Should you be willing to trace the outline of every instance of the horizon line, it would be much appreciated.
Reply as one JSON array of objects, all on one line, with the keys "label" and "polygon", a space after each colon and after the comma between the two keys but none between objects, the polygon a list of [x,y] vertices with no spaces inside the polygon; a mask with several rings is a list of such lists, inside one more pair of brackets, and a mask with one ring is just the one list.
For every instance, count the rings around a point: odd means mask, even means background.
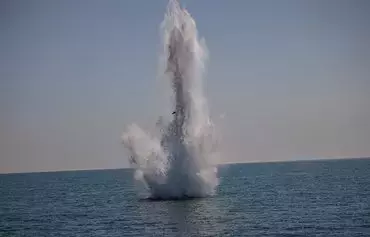
[{"label": "horizon line", "polygon": [[[269,160],[263,161],[259,160],[249,161],[242,161],[222,162],[214,165],[219,166],[225,165],[242,164],[249,164],[270,163],[282,163],[297,162],[318,161],[329,161],[346,160],[350,160],[354,159],[358,160],[365,159],[370,159],[370,157],[337,157],[333,158],[308,158],[304,159],[284,160]],[[21,174],[25,174],[46,173],[71,172],[82,171],[93,171],[114,170],[133,170],[136,168],[128,167],[120,167],[116,168],[97,168],[77,169],[55,170],[40,171],[12,172],[0,172],[0,175]]]}]

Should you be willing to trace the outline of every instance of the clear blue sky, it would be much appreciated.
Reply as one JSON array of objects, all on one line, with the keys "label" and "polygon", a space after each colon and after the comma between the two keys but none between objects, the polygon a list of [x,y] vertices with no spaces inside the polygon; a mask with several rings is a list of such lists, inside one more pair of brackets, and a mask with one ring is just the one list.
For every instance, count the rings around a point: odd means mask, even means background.
[{"label": "clear blue sky", "polygon": [[[183,4],[195,18],[201,36],[205,37],[210,54],[206,84],[206,91],[213,115],[226,114],[220,124],[224,139],[223,162],[282,160],[325,157],[329,158],[370,156],[370,1],[318,1],[268,1],[182,0]],[[120,138],[125,126],[135,121],[147,127],[153,125],[160,114],[160,105],[154,102],[158,94],[157,68],[160,45],[159,26],[163,18],[167,0],[58,1],[36,0],[31,1],[6,0],[0,2],[0,172],[12,172],[127,167],[128,163]]]}]

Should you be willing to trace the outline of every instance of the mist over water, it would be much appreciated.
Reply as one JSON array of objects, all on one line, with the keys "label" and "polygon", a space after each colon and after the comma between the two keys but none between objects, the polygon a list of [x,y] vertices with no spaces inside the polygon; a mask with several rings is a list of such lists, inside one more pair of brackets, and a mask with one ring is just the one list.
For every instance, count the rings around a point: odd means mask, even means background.
[{"label": "mist over water", "polygon": [[129,152],[131,166],[136,169],[135,178],[143,183],[150,194],[150,198],[167,199],[198,197],[204,197],[213,194],[218,183],[217,170],[215,159],[217,154],[217,140],[214,125],[210,118],[206,99],[203,93],[202,80],[205,70],[205,62],[207,58],[206,48],[204,42],[198,39],[195,21],[185,9],[181,8],[179,3],[175,0],[169,0],[164,20],[162,24],[163,52],[164,56],[162,76],[171,86],[172,93],[171,102],[173,109],[172,118],[168,123],[162,122],[157,124],[160,131],[160,138],[154,137],[135,124],[130,125],[122,137],[124,145]]}]

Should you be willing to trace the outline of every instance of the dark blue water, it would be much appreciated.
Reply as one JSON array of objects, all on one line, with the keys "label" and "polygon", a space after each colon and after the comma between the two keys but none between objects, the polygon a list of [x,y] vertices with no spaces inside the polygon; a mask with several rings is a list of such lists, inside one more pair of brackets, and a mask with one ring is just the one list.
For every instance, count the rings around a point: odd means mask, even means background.
[{"label": "dark blue water", "polygon": [[132,170],[81,171],[0,175],[0,236],[102,236],[106,237],[117,236],[279,236],[370,236],[370,159],[351,160],[230,165],[220,168],[221,184],[215,197],[182,201],[149,201],[138,198],[132,180]]}]

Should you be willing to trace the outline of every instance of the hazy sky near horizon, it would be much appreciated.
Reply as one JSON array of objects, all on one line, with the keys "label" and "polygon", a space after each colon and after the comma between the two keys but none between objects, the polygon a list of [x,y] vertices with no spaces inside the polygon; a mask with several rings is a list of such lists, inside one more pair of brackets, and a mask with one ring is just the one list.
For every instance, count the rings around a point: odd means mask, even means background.
[{"label": "hazy sky near horizon", "polygon": [[[183,0],[182,3],[195,18],[200,35],[205,38],[210,56],[205,84],[205,88],[211,111],[219,125],[223,138],[222,149],[224,162],[283,160],[314,158],[361,157],[370,156],[370,1],[292,1],[251,1]],[[0,2],[0,172],[13,172],[128,167],[128,161],[120,138],[127,125],[135,121],[144,127],[153,127],[162,109],[156,101],[158,90],[157,69],[160,44],[159,27],[165,12],[167,0],[56,1],[36,0],[32,1],[6,0]],[[224,119],[216,119],[221,114],[225,115]]]}]

